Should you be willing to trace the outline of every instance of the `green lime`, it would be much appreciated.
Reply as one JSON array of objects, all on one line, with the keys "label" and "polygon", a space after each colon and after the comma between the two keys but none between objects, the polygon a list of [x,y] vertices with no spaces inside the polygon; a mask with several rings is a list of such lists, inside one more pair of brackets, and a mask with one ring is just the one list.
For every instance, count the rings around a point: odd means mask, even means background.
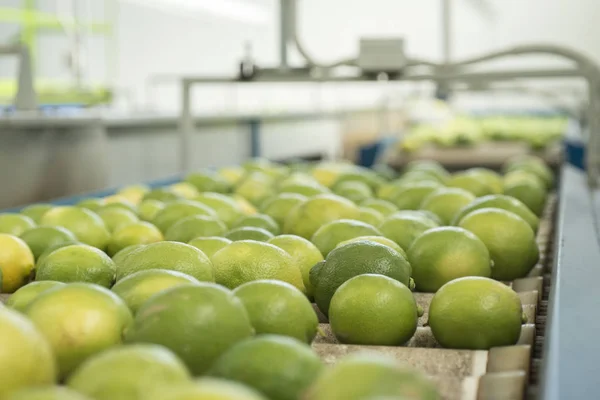
[{"label": "green lime", "polygon": [[200,237],[192,240],[187,244],[197,248],[206,254],[210,259],[218,251],[232,243],[232,241],[228,239],[221,237]]},{"label": "green lime", "polygon": [[490,277],[492,269],[490,254],[484,243],[474,234],[462,228],[450,227],[442,227],[428,230],[416,239],[408,251],[408,259],[412,267],[412,276],[415,281],[417,291],[424,292],[435,292],[446,283],[454,279],[466,276],[477,276]]},{"label": "green lime", "polygon": [[213,171],[205,170],[191,173],[186,176],[185,181],[191,184],[200,192],[208,192],[227,193],[231,191],[231,185],[224,178]]},{"label": "green lime", "polygon": [[200,193],[194,185],[190,183],[186,182],[181,182],[168,186],[175,193],[185,199],[193,199],[199,195]]},{"label": "green lime", "polygon": [[19,289],[7,299],[5,305],[19,312],[24,312],[31,302],[35,300],[40,295],[48,290],[56,287],[65,285],[64,283],[55,281],[39,281],[35,282],[32,282],[24,286]]},{"label": "green lime", "polygon": [[115,254],[112,258],[113,262],[115,262],[115,265],[120,265],[127,255],[136,250],[145,246],[143,244],[139,244],[137,245],[131,245],[126,247]]},{"label": "green lime", "polygon": [[66,377],[84,361],[91,356],[111,347],[121,343],[123,334],[131,322],[131,314],[122,300],[109,290],[97,285],[82,283],[73,283],[51,289],[37,297],[26,309],[26,314],[46,338],[50,344],[57,359],[61,378]]},{"label": "green lime", "polygon": [[272,233],[266,230],[261,228],[249,227],[239,227],[241,228],[236,228],[228,232],[224,237],[230,240],[235,241],[250,240],[257,241],[266,242],[274,237]]},{"label": "green lime", "polygon": [[35,205],[28,206],[22,209],[20,213],[32,219],[36,224],[40,223],[41,219],[45,213],[54,207],[53,205],[49,204],[33,204]]},{"label": "green lime", "polygon": [[431,182],[420,182],[416,183],[408,184],[398,187],[391,200],[400,210],[418,210],[423,200],[433,192],[441,187],[440,184]]},{"label": "green lime", "polygon": [[392,400],[406,399],[437,400],[441,398],[432,382],[427,378],[417,371],[407,367],[402,363],[393,358],[373,353],[363,352],[347,355],[321,374],[307,395],[305,400],[331,400],[335,399],[352,400],[381,399]]},{"label": "green lime", "polygon": [[373,192],[370,187],[370,186],[363,182],[359,181],[344,181],[334,185],[333,192],[338,195],[346,198],[356,203],[359,203],[374,196]]},{"label": "green lime", "polygon": [[227,226],[222,221],[211,216],[201,215],[191,215],[193,216],[186,217],[173,224],[167,231],[165,235],[166,240],[186,243],[195,238],[200,237],[220,236],[225,234],[227,231]]},{"label": "green lime", "polygon": [[274,235],[278,235],[280,232],[279,226],[275,220],[271,217],[267,215],[261,214],[256,214],[252,215],[243,217],[237,221],[232,225],[233,228],[248,227],[261,228],[266,230]]},{"label": "green lime", "polygon": [[444,225],[449,225],[462,208],[473,202],[476,198],[473,194],[463,189],[455,188],[441,188],[432,193],[424,199],[420,207],[422,209],[432,212],[438,216]]},{"label": "green lime", "polygon": [[397,243],[390,239],[382,236],[359,236],[339,243],[336,247],[340,247],[350,243],[361,241],[369,241],[378,243],[389,247],[401,254],[401,255],[408,260],[406,252],[400,247]]},{"label": "green lime", "polygon": [[404,169],[404,174],[415,171],[427,173],[437,177],[442,181],[446,180],[451,176],[441,163],[433,160],[416,160],[408,163]]},{"label": "green lime", "polygon": [[139,218],[132,212],[128,210],[118,207],[113,207],[108,208],[104,208],[98,211],[98,214],[103,221],[110,232],[114,232],[120,228],[139,221]]},{"label": "green lime", "polygon": [[161,230],[161,232],[166,233],[170,227],[183,218],[195,215],[201,215],[213,217],[217,217],[215,211],[211,208],[199,202],[188,200],[179,200],[168,203],[160,212],[159,210],[152,222],[155,226]]},{"label": "green lime", "polygon": [[105,199],[106,203],[103,205],[95,212],[99,214],[104,210],[115,209],[115,208],[124,210],[132,213],[137,216],[137,206],[125,199],[121,199],[114,201],[109,202],[107,197]]},{"label": "green lime", "polygon": [[[183,285],[166,290],[152,297],[142,305],[135,316],[133,326],[126,332],[126,342],[131,343],[153,343],[167,347],[183,360],[193,375],[203,375],[223,353],[236,343],[253,335],[253,330],[245,308],[239,299],[230,291],[218,285],[210,283],[201,283],[196,285]],[[201,318],[189,318],[195,315]]]},{"label": "green lime", "polygon": [[505,167],[503,172],[508,173],[516,171],[523,171],[537,176],[544,184],[547,189],[551,188],[554,183],[554,175],[551,169],[546,165],[544,161],[536,157],[530,156],[528,157],[509,161]]},{"label": "green lime", "polygon": [[471,193],[477,197],[493,194],[495,194],[494,188],[489,184],[485,178],[478,174],[473,174],[467,171],[463,171],[453,174],[452,176],[447,182],[447,187],[461,188]]},{"label": "green lime", "polygon": [[236,185],[235,192],[236,194],[241,196],[247,200],[255,206],[259,205],[266,199],[275,194],[273,186],[274,182],[272,177],[262,172],[251,172]]},{"label": "green lime", "polygon": [[114,281],[115,277],[116,267],[112,259],[103,252],[91,246],[85,245],[71,245],[56,250],[47,256],[36,268],[36,281],[56,281],[68,283],[71,282],[81,282],[94,283],[101,286],[110,287]]},{"label": "green lime", "polygon": [[282,227],[286,218],[292,209],[298,205],[306,201],[308,198],[299,194],[289,193],[282,193],[271,198],[261,205],[261,212],[273,218],[281,228]]},{"label": "green lime", "polygon": [[379,229],[384,236],[394,241],[403,249],[409,249],[415,239],[428,229],[431,229],[439,226],[437,223],[423,214],[399,212],[388,217],[379,227]]},{"label": "green lime", "polygon": [[539,260],[539,252],[535,238],[535,234],[527,222],[516,214],[505,210],[494,208],[484,208],[469,213],[460,221],[459,226],[474,233],[488,248],[493,261],[492,278],[499,280],[508,281],[525,277]]},{"label": "green lime", "polygon": [[494,194],[501,194],[503,191],[503,180],[501,175],[494,171],[490,169],[484,168],[471,168],[467,170],[468,173],[477,177],[488,186],[492,189]]},{"label": "green lime", "polygon": [[136,222],[118,228],[113,234],[107,248],[107,253],[112,256],[115,255],[125,248],[135,245],[143,245],[158,242],[164,240],[162,233],[153,224],[146,222]]},{"label": "green lime", "polygon": [[254,388],[272,400],[298,400],[323,370],[321,361],[308,345],[292,338],[274,335],[263,335],[255,338],[250,338],[238,343],[222,355],[211,368],[210,375],[242,383]]},{"label": "green lime", "polygon": [[223,221],[228,226],[230,226],[244,215],[244,213],[240,205],[231,197],[218,193],[212,193],[209,192],[203,193],[193,199],[215,210],[215,211],[219,219]]},{"label": "green lime", "polygon": [[519,171],[509,173],[505,176],[504,189],[505,194],[519,200],[523,203],[534,213],[538,216],[542,215],[547,198],[546,188],[540,179],[530,173]]},{"label": "green lime", "polygon": [[326,187],[316,182],[287,182],[289,183],[284,183],[278,187],[279,193],[286,193],[297,194],[308,197],[317,196],[315,195],[330,193],[330,190]]},{"label": "green lime", "polygon": [[344,219],[331,222],[320,227],[311,238],[311,242],[318,248],[325,257],[341,242],[360,236],[378,236],[382,235],[380,231],[371,225],[356,220]]},{"label": "green lime", "polygon": [[381,199],[368,199],[360,203],[361,207],[366,208],[370,208],[375,210],[379,212],[385,217],[386,217],[395,212],[399,209],[392,203],[388,201]]},{"label": "green lime", "polygon": [[94,212],[97,212],[100,208],[106,204],[105,200],[102,198],[88,198],[82,200],[76,204],[77,207],[84,208]]},{"label": "green lime", "polygon": [[369,274],[364,274],[349,279],[337,289],[331,300],[329,311],[329,320],[333,333],[341,343],[386,346],[401,345],[410,340],[416,331],[418,318],[418,312],[415,300],[409,288],[396,280],[383,275]]},{"label": "green lime", "polygon": [[356,166],[352,166],[349,170],[342,172],[337,178],[331,187],[335,187],[345,182],[359,182],[363,183],[367,185],[373,190],[377,190],[380,185],[385,181],[378,176],[375,172],[367,168]]},{"label": "green lime", "polygon": [[0,353],[0,397],[5,398],[10,394],[20,389],[35,386],[51,385],[55,382],[57,373],[56,363],[50,345],[44,337],[36,328],[32,322],[18,312],[1,306],[0,311],[0,339],[3,344]]},{"label": "green lime", "polygon": [[366,223],[375,227],[380,225],[384,221],[385,217],[379,212],[373,209],[365,207],[359,207],[359,214],[356,218],[356,220]]},{"label": "green lime", "polygon": [[181,196],[175,193],[172,188],[155,188],[146,193],[141,201],[143,202],[147,200],[157,200],[164,203],[180,200]]},{"label": "green lime", "polygon": [[355,204],[348,200],[339,196],[329,194],[315,196],[300,204],[294,209],[290,211],[290,215],[286,219],[283,229],[284,233],[294,234],[305,238],[310,239],[319,228],[329,222],[336,221],[340,219],[351,219],[356,218],[359,214],[359,209]]},{"label": "green lime", "polygon": [[165,207],[165,203],[158,200],[148,199],[150,200],[145,200],[141,202],[138,208],[138,214],[141,220],[148,222],[153,220],[158,212]]},{"label": "green lime", "polygon": [[234,185],[241,179],[242,179],[246,172],[244,168],[240,166],[232,166],[228,167],[220,168],[217,172],[220,176],[224,178],[229,184]]},{"label": "green lime", "polygon": [[49,248],[62,243],[74,241],[76,240],[75,235],[65,228],[59,227],[52,227],[40,226],[28,230],[22,233],[19,237],[28,245],[36,260]]},{"label": "green lime", "polygon": [[275,279],[290,283],[304,293],[306,290],[303,283],[301,272],[294,260],[287,252],[272,244],[249,240],[244,240],[232,243],[213,255],[212,259],[217,283],[233,289],[247,282],[264,279]]},{"label": "green lime", "polygon": [[25,215],[19,214],[5,213],[7,214],[0,214],[0,233],[10,234],[16,236],[20,236],[24,232],[33,228],[37,226],[33,219]]},{"label": "green lime", "polygon": [[56,250],[60,249],[61,248],[73,245],[78,245],[82,244],[82,243],[76,240],[71,240],[69,241],[61,242],[54,245],[48,247],[38,258],[36,262],[36,266],[40,265],[47,256]]},{"label": "green lime", "polygon": [[96,400],[145,400],[158,388],[163,386],[189,382],[190,376],[185,364],[180,360],[169,350],[161,346],[144,344],[113,348],[89,358],[72,373],[67,382],[67,386]]},{"label": "green lime", "polygon": [[200,282],[191,276],[179,272],[167,270],[154,269],[152,270],[146,270],[137,272],[126,277],[115,284],[111,290],[119,296],[127,305],[134,315],[145,302],[154,295],[170,288],[187,284],[197,284]]},{"label": "green lime", "polygon": [[408,286],[411,273],[411,266],[401,254],[387,246],[369,241],[359,241],[335,249],[329,253],[324,263],[316,268],[316,272],[311,274],[311,282],[315,288],[315,301],[321,311],[327,315],[331,299],[338,288],[345,282],[355,276],[372,273],[386,275]]},{"label": "green lime", "polygon": [[318,324],[318,319],[309,301],[303,293],[293,286],[285,282],[273,280],[259,280],[246,283],[235,289],[234,293],[243,303],[248,313],[251,322],[257,334],[274,334],[292,337],[304,342],[310,344],[316,335]]},{"label": "green lime", "polygon": [[66,228],[76,236],[79,241],[103,250],[105,249],[111,236],[104,222],[98,215],[93,212],[83,208],[68,206],[62,206],[56,207],[46,212],[42,218],[40,225],[47,226],[60,226]]},{"label": "green lime", "polygon": [[301,237],[293,235],[280,235],[269,240],[268,243],[272,244],[284,250],[291,256],[293,261],[299,267],[302,277],[303,283],[305,287],[307,296],[311,299],[314,295],[314,290],[310,282],[309,274],[312,267],[317,263],[323,261],[323,257],[321,253],[315,245],[309,241]]},{"label": "green lime", "polygon": [[183,243],[166,241],[154,243],[135,249],[123,258],[121,262],[117,264],[117,282],[129,275],[142,270],[163,269],[171,270],[181,272],[191,276],[201,281],[214,282],[214,274],[211,261],[203,252],[192,246]]},{"label": "green lime", "polygon": [[148,400],[239,400],[268,400],[253,389],[233,381],[204,377],[192,383],[185,384],[171,385],[155,393],[156,397],[152,396]]},{"label": "green lime", "polygon": [[515,213],[526,221],[534,231],[537,231],[539,224],[539,219],[525,204],[513,197],[505,195],[489,195],[478,198],[460,210],[453,220],[453,224],[457,225],[463,217],[475,210],[483,208],[498,208]]},{"label": "green lime", "polygon": [[436,339],[443,347],[462,349],[487,350],[494,347],[515,345],[518,341],[521,331],[522,306],[518,295],[506,285],[488,278],[478,277],[466,277],[451,281],[440,288],[433,297],[429,310],[429,324]]},{"label": "green lime", "polygon": [[7,397],[3,397],[4,400],[90,400],[90,398],[72,390],[64,387],[56,386],[45,386],[41,387],[31,387],[22,389],[12,393]]}]

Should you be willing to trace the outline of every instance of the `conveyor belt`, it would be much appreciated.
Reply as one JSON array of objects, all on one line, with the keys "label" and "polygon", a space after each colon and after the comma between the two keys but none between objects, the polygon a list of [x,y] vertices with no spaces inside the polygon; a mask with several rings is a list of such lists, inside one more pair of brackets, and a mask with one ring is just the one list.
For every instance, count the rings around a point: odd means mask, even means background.
[{"label": "conveyor belt", "polygon": [[535,399],[538,391],[537,386],[543,354],[547,307],[551,277],[551,267],[553,260],[553,242],[557,200],[555,195],[551,195],[540,223],[537,240],[540,251],[540,261],[531,272],[528,278],[516,280],[510,283],[515,291],[519,293],[528,321],[523,327],[519,343],[514,346],[494,348],[489,351],[454,350],[441,348],[426,325],[428,310],[433,294],[425,293],[415,293],[416,302],[424,309],[425,313],[419,320],[419,326],[414,337],[403,347],[367,346],[343,345],[336,340],[325,316],[318,312],[322,334],[315,339],[313,347],[326,363],[335,363],[337,359],[349,353],[368,350],[389,355],[428,374],[437,384],[444,400],[483,400],[487,399],[504,400]]}]

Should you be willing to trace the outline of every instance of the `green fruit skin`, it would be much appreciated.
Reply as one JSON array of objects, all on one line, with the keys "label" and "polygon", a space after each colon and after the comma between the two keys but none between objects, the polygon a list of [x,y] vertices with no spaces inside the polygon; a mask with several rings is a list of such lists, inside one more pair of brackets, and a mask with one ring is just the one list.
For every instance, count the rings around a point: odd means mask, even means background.
[{"label": "green fruit skin", "polygon": [[470,203],[475,200],[475,196],[473,194],[462,189],[454,188],[444,188],[436,191],[424,199],[420,207],[423,210],[432,212],[439,217],[443,225],[449,225],[459,211]]},{"label": "green fruit skin", "polygon": [[8,394],[24,387],[50,385],[55,382],[57,373],[56,363],[50,346],[43,336],[27,318],[15,311],[2,307],[0,307],[0,339],[3,344],[0,349],[0,397],[4,399]]},{"label": "green fruit skin", "polygon": [[186,274],[174,271],[164,270],[147,270],[145,271],[140,271],[126,277],[115,284],[111,289],[116,294],[125,302],[134,315],[145,302],[154,295],[170,288],[185,284],[199,284],[198,280]]},{"label": "green fruit skin", "polygon": [[198,215],[187,217],[173,224],[167,231],[165,235],[165,240],[170,241],[175,241],[187,243],[193,239],[199,237],[222,236],[227,230],[227,226],[222,221],[206,216]]},{"label": "green fruit skin", "polygon": [[107,289],[97,285],[82,283],[74,283],[51,289],[37,297],[27,308],[25,313],[47,339],[54,351],[58,364],[61,378],[65,378],[89,357],[104,350],[122,343],[123,334],[131,323],[132,317],[130,312],[124,302],[116,295]]},{"label": "green fruit skin", "polygon": [[55,287],[66,285],[62,282],[52,281],[39,281],[37,282],[32,282],[20,288],[8,298],[5,304],[8,307],[20,312],[25,312],[28,305],[44,292]]},{"label": "green fruit skin", "polygon": [[336,290],[345,282],[355,276],[369,273],[386,275],[408,286],[411,273],[411,267],[408,261],[401,255],[390,247],[373,242],[366,241],[349,244],[335,249],[328,255],[317,276],[314,272],[311,282],[316,281],[315,292],[315,301],[319,308],[324,314],[328,316],[330,302]]},{"label": "green fruit skin", "polygon": [[273,218],[267,215],[262,215],[258,214],[240,218],[231,228],[251,227],[256,228],[261,228],[268,231],[273,235],[279,235],[280,231],[279,225],[277,223]]},{"label": "green fruit skin", "polygon": [[346,356],[322,373],[305,397],[306,400],[335,400],[398,399],[440,400],[441,399],[433,383],[412,368],[407,368],[394,359],[376,354],[366,353],[357,353]]},{"label": "green fruit skin", "polygon": [[58,245],[62,243],[76,240],[75,235],[66,229],[61,227],[37,227],[23,232],[20,237],[28,246],[32,252],[36,260],[49,248]]},{"label": "green fruit skin", "polygon": [[302,279],[306,290],[306,294],[309,299],[314,299],[314,288],[310,280],[310,271],[316,263],[323,261],[323,257],[320,251],[309,241],[301,237],[293,235],[281,235],[269,240],[269,243],[281,248],[288,253],[299,267],[302,275]]},{"label": "green fruit skin", "polygon": [[163,209],[158,212],[152,221],[152,223],[164,233],[166,233],[170,227],[183,218],[195,215],[202,215],[215,217],[216,215],[215,211],[211,208],[202,203],[188,200],[178,200],[166,205]]},{"label": "green fruit skin", "polygon": [[48,204],[35,204],[30,206],[23,208],[20,213],[27,216],[33,220],[37,224],[39,224],[44,214],[49,210],[55,206]]},{"label": "green fruit skin", "polygon": [[541,184],[535,181],[523,181],[521,182],[516,182],[505,185],[504,190],[505,194],[519,200],[527,206],[535,215],[540,216],[543,214],[544,209],[547,198],[547,194]]},{"label": "green fruit skin", "polygon": [[164,386],[190,382],[190,375],[184,363],[167,349],[161,346],[145,345],[133,345],[111,349],[87,360],[68,378],[67,386],[96,400],[144,400],[157,388]]},{"label": "green fruit skin", "polygon": [[[493,265],[491,277],[498,280],[507,281],[525,277],[539,260],[539,250],[535,238],[535,234],[527,222],[514,213],[500,209],[484,208],[471,213],[462,219],[459,226],[472,232],[486,245],[493,261]],[[495,215],[496,224],[493,228],[488,225],[488,214]],[[515,239],[515,232],[519,232],[519,237]]]},{"label": "green fruit skin", "polygon": [[243,303],[247,311],[256,334],[274,334],[292,337],[306,343],[310,344],[316,335],[318,326],[318,319],[311,304],[303,293],[293,286],[285,282],[272,280],[261,280],[244,284],[235,289],[234,293]]},{"label": "green fruit skin", "polygon": [[243,383],[258,390],[272,400],[296,400],[301,398],[323,369],[322,362],[309,346],[292,338],[273,335],[264,335],[256,338],[251,338],[239,343],[228,351],[218,360],[210,371],[210,375]]},{"label": "green fruit skin", "polygon": [[261,228],[245,227],[241,227],[232,230],[228,232],[224,237],[232,241],[253,240],[263,242],[267,242],[275,236],[270,232]]},{"label": "green fruit skin", "polygon": [[[209,283],[202,283],[198,285],[183,285],[165,291],[152,297],[138,310],[131,328],[126,334],[125,340],[129,343],[152,343],[165,346],[181,358],[193,374],[197,376],[204,374],[223,353],[236,343],[254,334],[248,315],[241,301],[230,291],[218,285]],[[190,318],[194,315],[203,317]]]},{"label": "green fruit skin", "polygon": [[516,198],[509,195],[489,195],[478,198],[460,210],[452,222],[452,225],[458,225],[461,219],[471,212],[483,208],[500,208],[515,213],[528,222],[533,230],[537,232],[539,225],[539,218],[524,204]]},{"label": "green fruit skin", "polygon": [[415,281],[417,291],[434,293],[447,282],[465,276],[477,276],[490,277],[492,270],[492,264],[489,251],[483,242],[474,234],[462,228],[446,227],[430,229],[414,241],[408,252],[408,258],[412,268],[412,276]]},{"label": "green fruit skin", "polygon": [[380,225],[379,229],[384,236],[396,242],[403,249],[409,249],[415,239],[428,229],[438,227],[438,224],[432,220],[425,217],[417,216],[397,216],[393,215]]},{"label": "green fruit skin", "polygon": [[228,245],[234,242],[230,240],[222,237],[201,237],[195,238],[187,243],[190,245],[200,250],[206,254],[210,259],[217,252]]},{"label": "green fruit skin", "polygon": [[7,397],[3,397],[3,400],[90,400],[90,398],[68,388],[56,386],[46,386],[42,387],[29,387],[12,393]]},{"label": "green fruit skin", "polygon": [[329,319],[333,333],[340,342],[350,344],[387,346],[402,345],[412,338],[417,329],[418,315],[417,305],[410,289],[401,283],[395,280],[382,275],[364,274],[350,279],[339,287],[332,298],[329,310]]},{"label": "green fruit skin", "polygon": [[215,282],[214,273],[210,259],[202,252],[194,247],[183,243],[175,242],[158,242],[152,244],[133,249],[130,253],[124,256],[117,265],[117,272],[116,277],[118,281],[129,275],[139,271],[153,269],[166,269],[181,272],[194,277],[200,281]]},{"label": "green fruit skin", "polygon": [[366,223],[355,220],[342,219],[340,220],[328,223],[319,228],[312,237],[311,241],[321,252],[326,257],[341,242],[360,236],[382,236],[382,233],[374,227]]},{"label": "green fruit skin", "polygon": [[36,281],[44,281],[48,280],[68,283],[73,282],[84,282],[97,284],[107,288],[111,287],[115,279],[116,265],[108,255],[96,248],[86,245],[72,245],[56,250],[43,259],[36,269]]},{"label": "green fruit skin", "polygon": [[20,236],[24,232],[37,226],[33,219],[25,215],[17,214],[13,214],[7,213],[5,214],[0,214],[0,233],[4,233],[9,234],[16,236]]},{"label": "green fruit skin", "polygon": [[504,284],[487,278],[469,277],[452,281],[442,287],[433,297],[429,310],[429,324],[436,339],[443,347],[459,349],[487,350],[493,347],[514,345],[518,342],[521,331],[522,305],[517,294]]}]

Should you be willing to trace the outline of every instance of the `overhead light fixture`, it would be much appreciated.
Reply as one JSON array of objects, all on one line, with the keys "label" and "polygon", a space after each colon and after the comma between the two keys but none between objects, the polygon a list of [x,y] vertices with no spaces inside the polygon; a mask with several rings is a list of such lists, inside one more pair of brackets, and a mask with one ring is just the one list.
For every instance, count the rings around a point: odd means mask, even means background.
[{"label": "overhead light fixture", "polygon": [[173,14],[189,17],[194,14],[201,13],[206,13],[245,23],[262,25],[268,22],[272,16],[270,10],[265,7],[239,0],[120,0],[122,1],[146,7],[149,7]]}]

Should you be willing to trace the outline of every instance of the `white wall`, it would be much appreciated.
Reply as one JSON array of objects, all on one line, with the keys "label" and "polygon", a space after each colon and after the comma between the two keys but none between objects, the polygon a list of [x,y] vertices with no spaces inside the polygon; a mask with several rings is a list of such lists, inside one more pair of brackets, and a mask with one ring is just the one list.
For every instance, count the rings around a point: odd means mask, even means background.
[{"label": "white wall", "polygon": [[[160,109],[173,111],[179,108],[178,88],[174,83],[159,85],[157,90],[147,91],[149,77],[157,75],[209,74],[222,75],[234,74],[246,40],[252,43],[255,57],[260,65],[272,65],[277,62],[278,0],[238,0],[263,5],[274,17],[263,25],[246,24],[205,13],[198,13],[192,17],[168,13],[122,0],[117,26],[117,63],[115,71],[107,71],[104,65],[104,52],[100,41],[89,42],[93,48],[89,75],[96,80],[107,80],[117,86],[122,97],[139,106],[154,105]],[[454,5],[454,57],[460,58],[495,48],[531,41],[550,42],[571,46],[589,53],[600,61],[600,41],[596,40],[600,33],[600,7],[597,0],[452,0]],[[327,61],[356,54],[358,39],[362,36],[405,36],[410,55],[440,60],[441,51],[440,0],[299,0],[300,36],[316,59]],[[243,88],[226,90],[204,87],[197,94],[197,111],[252,109],[311,108],[370,104],[381,95],[382,87],[346,85],[296,85]],[[67,77],[63,64],[66,41],[59,36],[50,36],[40,41],[42,55],[39,60],[45,76]],[[14,33],[13,27],[0,27],[0,41]],[[44,9],[51,10],[59,0],[38,0]],[[0,77],[9,68],[0,61]],[[15,5],[17,0],[0,0],[2,4]]]}]

